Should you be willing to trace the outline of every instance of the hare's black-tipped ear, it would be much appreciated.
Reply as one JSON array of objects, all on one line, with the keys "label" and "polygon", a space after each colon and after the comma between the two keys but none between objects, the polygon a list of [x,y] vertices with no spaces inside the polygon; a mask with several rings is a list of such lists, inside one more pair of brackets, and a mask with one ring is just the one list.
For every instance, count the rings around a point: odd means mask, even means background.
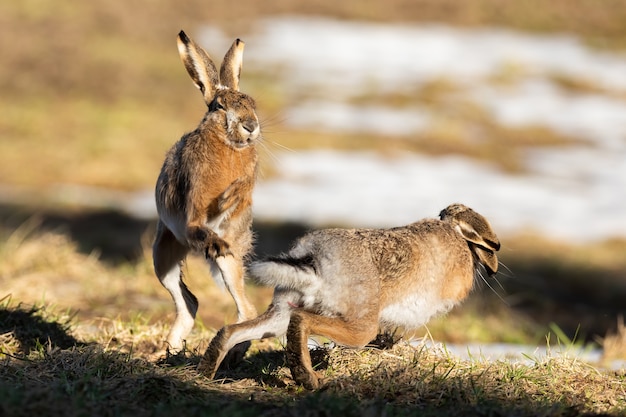
[{"label": "hare's black-tipped ear", "polygon": [[202,93],[207,103],[212,101],[219,82],[217,69],[207,52],[199,46],[181,30],[178,35],[177,42],[178,49],[181,59],[184,64],[187,71],[195,84]]},{"label": "hare's black-tipped ear", "polygon": [[457,218],[458,229],[464,238],[468,241],[473,243],[478,246],[490,251],[498,251],[500,247],[500,243],[497,237],[493,232],[486,221],[480,217],[471,216],[467,221],[461,218]]},{"label": "hare's black-tipped ear", "polygon": [[486,270],[489,276],[495,274],[498,269],[498,259],[494,252],[500,250],[500,243],[497,237],[490,227],[488,222],[479,214],[469,209],[468,211],[458,214],[456,219],[459,230],[463,236],[469,243],[472,251]]},{"label": "hare's black-tipped ear", "polygon": [[473,251],[478,258],[479,262],[484,266],[489,276],[490,276],[496,273],[499,265],[497,257],[495,253],[489,250],[485,250],[480,247],[474,245]]},{"label": "hare's black-tipped ear", "polygon": [[239,90],[239,82],[243,59],[243,52],[245,43],[239,39],[236,39],[226,54],[222,63],[220,70],[220,81],[222,85],[234,90]]},{"label": "hare's black-tipped ear", "polygon": [[498,251],[501,247],[499,240],[486,219],[472,209],[461,204],[454,204],[447,207],[439,213],[442,221],[450,222],[459,233],[468,241],[470,248],[480,262],[486,269],[489,275],[496,273],[498,268],[498,259],[494,252]]},{"label": "hare's black-tipped ear", "polygon": [[500,248],[500,242],[496,235],[493,231],[488,221],[481,215],[470,208],[460,204],[452,204],[440,212],[440,216],[441,220],[451,222],[455,227],[467,241],[471,242],[489,251],[498,251]]}]

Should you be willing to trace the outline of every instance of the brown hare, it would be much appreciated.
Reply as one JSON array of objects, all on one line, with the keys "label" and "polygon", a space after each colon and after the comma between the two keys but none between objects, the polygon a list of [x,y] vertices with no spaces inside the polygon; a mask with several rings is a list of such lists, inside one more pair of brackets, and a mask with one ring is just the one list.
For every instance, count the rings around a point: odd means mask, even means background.
[{"label": "brown hare", "polygon": [[168,151],[156,185],[155,197],[159,217],[153,249],[153,259],[155,271],[161,283],[171,293],[176,309],[176,319],[167,337],[167,348],[179,350],[193,326],[198,306],[197,299],[183,282],[181,267],[189,250],[201,252],[206,258],[216,281],[224,284],[234,299],[239,321],[253,319],[257,311],[245,296],[243,260],[252,246],[251,220],[252,193],[256,178],[258,157],[255,144],[262,138],[253,98],[238,91],[244,43],[237,39],[226,54],[219,72],[206,52],[181,30],[177,40],[179,54],[189,75],[204,97],[208,110],[197,128],[186,134]]},{"label": "brown hare", "polygon": [[249,264],[249,273],[260,283],[275,287],[272,303],[266,312],[255,319],[223,327],[212,341],[199,365],[199,370],[211,379],[230,348],[241,342],[287,334],[287,361],[296,382],[309,389],[316,389],[320,383],[312,367],[306,339],[312,334],[324,336],[339,344],[351,347],[362,347],[373,339],[380,328],[402,327],[408,329],[420,327],[435,315],[446,312],[468,295],[481,265],[489,275],[496,273],[499,264],[495,253],[500,247],[499,240],[484,217],[464,205],[454,203],[440,212],[440,219],[427,219],[402,227],[387,229],[330,229],[311,232],[298,240],[289,253]]}]

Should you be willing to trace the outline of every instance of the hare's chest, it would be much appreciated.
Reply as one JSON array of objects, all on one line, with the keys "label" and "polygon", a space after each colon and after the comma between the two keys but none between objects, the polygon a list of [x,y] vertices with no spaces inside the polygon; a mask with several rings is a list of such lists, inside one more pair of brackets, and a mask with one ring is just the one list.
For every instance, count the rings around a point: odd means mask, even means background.
[{"label": "hare's chest", "polygon": [[417,328],[427,323],[434,316],[447,312],[454,306],[454,302],[450,300],[443,300],[427,292],[422,294],[414,294],[390,304],[383,308],[379,316],[379,322],[384,327],[392,327],[396,326],[408,329]]}]

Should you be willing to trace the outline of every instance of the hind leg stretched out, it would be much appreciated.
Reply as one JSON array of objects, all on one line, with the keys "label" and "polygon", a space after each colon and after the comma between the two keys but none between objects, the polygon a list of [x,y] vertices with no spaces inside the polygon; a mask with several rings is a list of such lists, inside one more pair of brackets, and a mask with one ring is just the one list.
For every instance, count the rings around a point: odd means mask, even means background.
[{"label": "hind leg stretched out", "polygon": [[253,340],[280,336],[286,333],[289,322],[290,313],[283,308],[272,305],[267,311],[255,319],[223,327],[216,335],[211,342],[204,355],[198,367],[200,371],[209,378],[213,378],[217,370],[229,351],[234,347]]}]

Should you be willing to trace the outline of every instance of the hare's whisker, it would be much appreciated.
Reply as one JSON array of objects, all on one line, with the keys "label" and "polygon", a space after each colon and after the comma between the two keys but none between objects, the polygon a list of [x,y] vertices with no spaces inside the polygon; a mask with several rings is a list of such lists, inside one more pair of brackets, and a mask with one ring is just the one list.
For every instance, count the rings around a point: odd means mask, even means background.
[{"label": "hare's whisker", "polygon": [[274,141],[270,141],[272,144],[285,150],[291,152],[296,153],[297,151],[280,143]]},{"label": "hare's whisker", "polygon": [[477,271],[479,276],[481,279],[488,287],[504,304],[508,306],[509,305],[507,301],[497,292],[493,286],[489,283],[487,278],[483,275],[481,271]]},{"label": "hare's whisker", "polygon": [[514,278],[515,276],[515,275],[511,269],[506,265],[502,262],[499,262],[499,265],[505,268],[508,273],[509,274],[503,274],[505,277],[510,278]]},{"label": "hare's whisker", "polygon": [[261,143],[260,146],[267,155],[275,162],[279,162],[280,159],[276,155],[265,143]]}]

